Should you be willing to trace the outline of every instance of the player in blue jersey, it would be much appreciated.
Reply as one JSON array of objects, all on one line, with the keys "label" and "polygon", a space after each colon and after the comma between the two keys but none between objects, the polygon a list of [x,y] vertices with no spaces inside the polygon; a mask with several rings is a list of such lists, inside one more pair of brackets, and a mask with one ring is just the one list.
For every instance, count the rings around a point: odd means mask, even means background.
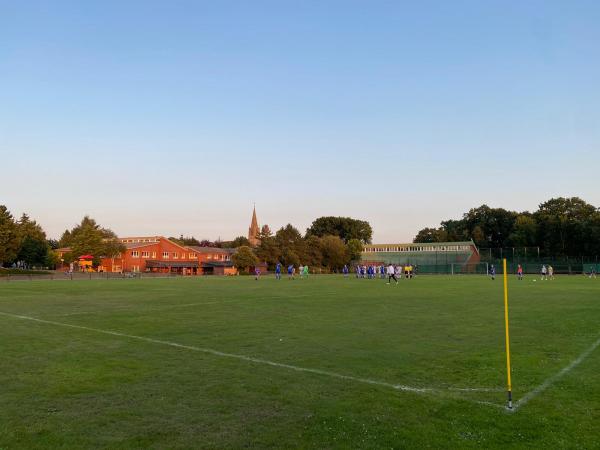
[{"label": "player in blue jersey", "polygon": [[295,269],[293,265],[289,265],[287,269],[288,275],[288,279],[294,279],[294,275]]},{"label": "player in blue jersey", "polygon": [[279,262],[276,264],[275,271],[276,279],[279,280],[281,279],[281,265]]},{"label": "player in blue jersey", "polygon": [[496,270],[494,265],[493,264],[490,266],[489,273],[489,274],[492,280],[495,280]]},{"label": "player in blue jersey", "polygon": [[344,277],[348,278],[349,270],[347,265],[344,265],[343,269],[343,273]]}]

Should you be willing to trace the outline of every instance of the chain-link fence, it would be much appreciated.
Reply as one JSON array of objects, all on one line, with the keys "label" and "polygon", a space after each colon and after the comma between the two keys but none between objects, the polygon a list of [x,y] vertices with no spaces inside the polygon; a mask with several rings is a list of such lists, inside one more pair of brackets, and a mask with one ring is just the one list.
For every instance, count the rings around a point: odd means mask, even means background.
[{"label": "chain-link fence", "polygon": [[182,276],[175,273],[152,273],[130,272],[123,273],[101,272],[75,272],[71,273],[67,272],[49,272],[46,274],[20,274],[16,273],[4,274],[0,277],[0,282],[23,281],[51,280],[64,281],[90,280],[113,279],[169,278],[173,277]]}]

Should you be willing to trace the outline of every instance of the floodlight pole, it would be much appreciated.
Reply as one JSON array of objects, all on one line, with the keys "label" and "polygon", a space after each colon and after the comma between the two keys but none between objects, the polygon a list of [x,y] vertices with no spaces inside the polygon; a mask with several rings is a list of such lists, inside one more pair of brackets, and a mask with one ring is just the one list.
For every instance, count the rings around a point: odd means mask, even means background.
[{"label": "floodlight pole", "polygon": [[512,391],[511,376],[510,353],[509,332],[508,309],[508,290],[507,286],[508,282],[507,267],[507,262],[505,257],[503,260],[503,273],[504,295],[504,305],[505,327],[506,352],[507,368],[507,385],[508,407],[510,409],[512,409]]}]

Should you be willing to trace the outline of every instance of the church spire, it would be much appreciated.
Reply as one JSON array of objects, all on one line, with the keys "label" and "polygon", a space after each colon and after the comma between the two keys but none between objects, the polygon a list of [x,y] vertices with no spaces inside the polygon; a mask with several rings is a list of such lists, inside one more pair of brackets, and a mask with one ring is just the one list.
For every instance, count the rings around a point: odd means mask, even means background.
[{"label": "church spire", "polygon": [[256,212],[255,204],[254,203],[253,213],[250,227],[248,233],[248,239],[251,245],[256,247],[259,243],[258,235],[260,231],[259,228],[257,219]]}]

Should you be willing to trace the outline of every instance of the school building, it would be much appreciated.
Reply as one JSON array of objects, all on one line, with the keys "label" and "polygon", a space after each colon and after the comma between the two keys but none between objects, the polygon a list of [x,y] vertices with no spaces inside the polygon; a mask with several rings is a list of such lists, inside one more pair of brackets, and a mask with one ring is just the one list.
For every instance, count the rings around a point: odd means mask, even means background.
[{"label": "school building", "polygon": [[365,245],[361,254],[361,263],[367,265],[393,264],[400,265],[410,264],[414,265],[423,266],[472,265],[480,262],[479,251],[473,241],[459,242],[424,243],[382,244],[373,244]]},{"label": "school building", "polygon": [[162,236],[147,236],[145,237],[131,237],[119,238],[127,250],[111,258],[103,258],[98,270],[109,272],[137,272],[176,273],[182,275],[222,274],[226,275],[233,274],[237,272],[231,260],[231,256],[236,249],[226,249],[206,247],[190,247],[180,245]]}]

